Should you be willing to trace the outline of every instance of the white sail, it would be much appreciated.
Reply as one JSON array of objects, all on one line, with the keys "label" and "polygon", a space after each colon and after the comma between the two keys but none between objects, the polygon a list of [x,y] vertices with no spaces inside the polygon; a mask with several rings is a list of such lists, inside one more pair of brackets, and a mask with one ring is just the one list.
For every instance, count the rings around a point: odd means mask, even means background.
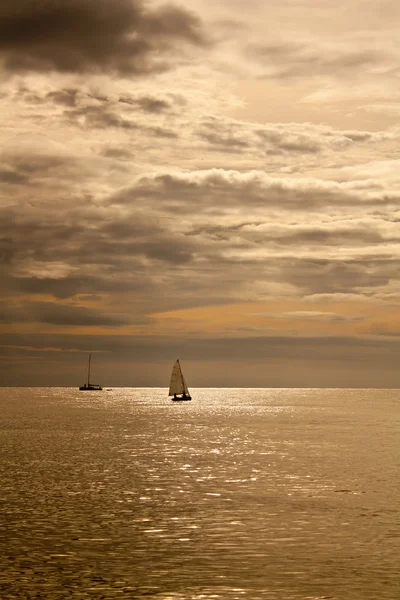
[{"label": "white sail", "polygon": [[184,390],[184,394],[188,396],[190,396],[188,388],[183,375],[182,373],[182,379]]},{"label": "white sail", "polygon": [[175,394],[183,394],[190,395],[182,373],[180,365],[179,358],[175,363],[172,370],[170,383],[169,390],[169,396],[173,396]]}]

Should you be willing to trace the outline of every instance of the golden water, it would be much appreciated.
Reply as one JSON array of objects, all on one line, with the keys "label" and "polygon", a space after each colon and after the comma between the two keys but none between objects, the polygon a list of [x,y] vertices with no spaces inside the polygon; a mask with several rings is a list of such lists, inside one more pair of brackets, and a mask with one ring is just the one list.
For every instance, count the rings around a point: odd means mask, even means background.
[{"label": "golden water", "polygon": [[69,388],[1,388],[0,399],[0,600],[25,599],[62,600],[123,598],[169,600],[317,600],[398,600],[400,593],[400,390],[232,390],[192,390],[193,402],[174,403],[167,399],[165,389],[125,389],[88,393]]}]

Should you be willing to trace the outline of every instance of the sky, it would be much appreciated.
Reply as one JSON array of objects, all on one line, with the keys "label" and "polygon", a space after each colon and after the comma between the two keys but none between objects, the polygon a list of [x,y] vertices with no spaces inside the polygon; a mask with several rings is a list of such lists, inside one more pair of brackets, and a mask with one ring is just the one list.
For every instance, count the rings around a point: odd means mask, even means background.
[{"label": "sky", "polygon": [[88,352],[92,352],[92,380],[104,386],[168,386],[173,361],[180,358],[189,387],[400,387],[400,167],[400,49],[398,45],[400,6],[395,0],[218,0],[153,1],[127,0],[2,0],[0,7],[0,156],[0,250],[3,291],[0,302],[0,385],[77,386],[85,382]]}]

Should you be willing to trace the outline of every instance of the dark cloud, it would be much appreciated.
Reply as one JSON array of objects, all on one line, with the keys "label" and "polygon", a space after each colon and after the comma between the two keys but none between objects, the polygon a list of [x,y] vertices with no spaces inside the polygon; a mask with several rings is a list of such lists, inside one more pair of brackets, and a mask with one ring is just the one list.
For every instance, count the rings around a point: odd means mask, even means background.
[{"label": "dark cloud", "polygon": [[208,117],[203,119],[199,125],[194,131],[195,136],[207,142],[210,146],[209,150],[240,153],[245,149],[249,152],[263,152],[270,156],[276,155],[281,156],[305,154],[303,155],[315,155],[330,151],[343,151],[355,144],[362,144],[380,142],[391,137],[391,133],[346,130],[342,131],[333,129],[328,126],[305,123],[268,123],[263,126],[227,118]]},{"label": "dark cloud", "polygon": [[206,44],[201,22],[196,16],[182,8],[170,5],[153,8],[141,0],[50,0],[43,2],[32,0],[3,0],[0,7],[0,54],[6,71],[44,71],[55,70],[63,72],[97,72],[113,70],[123,74],[140,74],[165,70],[170,66],[166,57],[168,53],[183,42],[198,46]]},{"label": "dark cloud", "polygon": [[341,132],[343,136],[355,142],[367,142],[372,140],[375,141],[381,140],[385,138],[385,134],[379,133],[374,133],[366,131],[347,131],[345,130]]},{"label": "dark cloud", "polygon": [[81,306],[60,304],[49,302],[25,302],[16,307],[7,305],[0,307],[0,314],[3,314],[2,322],[6,323],[29,322],[39,322],[45,324],[56,325],[79,326],[118,326],[126,324],[129,322],[126,318],[122,318],[111,314],[106,314],[98,310]]},{"label": "dark cloud", "polygon": [[[289,295],[301,294],[376,293],[397,278],[398,262],[385,258],[356,260],[356,246],[370,245],[370,255],[383,243],[398,240],[380,218],[365,218],[365,225],[345,217],[348,206],[375,206],[365,191],[332,181],[271,177],[260,171],[242,172],[213,169],[193,172],[152,173],[137,178],[131,187],[99,201],[82,196],[68,202],[56,201],[45,205],[4,210],[0,226],[3,259],[10,277],[9,288],[17,294],[49,295],[58,298],[72,298],[84,294],[103,294],[109,298],[129,294],[138,315],[175,308],[260,299],[283,287]],[[343,260],[333,259],[332,249],[342,246]],[[386,201],[377,195],[374,202],[382,208]],[[342,219],[333,219],[331,206],[336,217],[343,208]],[[304,218],[306,212],[312,218],[308,227]],[[321,211],[318,215],[309,212],[311,208]]]},{"label": "dark cloud", "polygon": [[88,106],[65,111],[64,116],[69,123],[85,129],[108,129],[112,128],[128,131],[140,131],[151,137],[178,138],[177,132],[158,126],[149,126],[121,116],[109,106],[105,105],[99,106]]},{"label": "dark cloud", "polygon": [[278,242],[283,245],[292,244],[296,244],[296,246],[309,245],[315,245],[347,247],[360,246],[367,244],[378,244],[387,241],[398,241],[390,238],[384,238],[381,233],[371,228],[361,228],[353,226],[346,229],[336,228],[328,229],[320,227],[294,229],[291,233],[290,229],[281,233],[275,230],[259,236],[255,235],[253,239],[262,242],[271,241],[275,243]]},{"label": "dark cloud", "polygon": [[94,292],[99,293],[139,293],[151,291],[151,285],[144,273],[139,277],[139,272],[130,277],[113,277],[111,274],[108,279],[104,275],[103,277],[90,275],[77,277],[73,275],[67,276],[61,278],[43,277],[18,277],[9,282],[10,287],[12,286],[14,290],[21,293],[50,295],[62,299],[70,298],[79,295],[89,295]]},{"label": "dark cloud", "polygon": [[39,105],[45,103],[46,101],[42,94],[35,92],[31,90],[25,85],[20,83],[14,93],[9,93],[10,96],[14,96],[13,100],[23,100],[25,104]]},{"label": "dark cloud", "polygon": [[25,334],[0,334],[0,345],[16,345],[27,348],[22,352],[27,352],[31,348],[39,351],[48,348],[57,348],[67,350],[79,350],[83,352],[89,349],[100,350],[107,354],[106,359],[110,361],[117,360],[122,357],[141,362],[163,360],[171,361],[171,357],[180,356],[184,349],[185,361],[207,360],[226,361],[242,361],[244,357],[254,360],[261,360],[278,358],[294,360],[339,360],[363,361],[368,356],[376,359],[379,353],[389,356],[399,344],[398,340],[389,341],[385,340],[335,336],[300,336],[295,338],[286,336],[223,337],[211,336],[201,339],[177,339],[173,337],[145,337],[138,335],[133,336],[101,335]]},{"label": "dark cloud", "polygon": [[142,127],[143,132],[144,131],[150,136],[158,138],[177,139],[179,138],[179,136],[175,131],[161,127]]},{"label": "dark cloud", "polygon": [[355,206],[396,206],[398,201],[395,197],[389,197],[382,194],[373,198],[364,189],[335,182],[316,179],[296,179],[277,177],[272,177],[261,171],[253,171],[242,173],[238,171],[218,169],[210,169],[188,173],[172,173],[144,176],[139,179],[133,188],[125,190],[114,196],[112,202],[126,204],[138,202],[144,203],[157,201],[162,202],[163,211],[176,211],[178,207],[182,214],[196,213],[200,206],[210,214],[218,215],[225,214],[227,209],[239,206],[268,209],[277,208],[290,211],[319,210],[331,206],[336,208]]},{"label": "dark cloud", "polygon": [[[0,193],[3,192],[7,197],[10,193],[1,189],[2,185],[7,184],[14,187],[14,195],[10,197],[14,200],[19,196],[16,195],[17,189],[21,193],[26,193],[29,186],[41,184],[46,180],[50,184],[55,181],[59,183],[61,179],[68,179],[68,175],[74,174],[77,177],[81,169],[80,165],[73,155],[55,149],[50,146],[43,148],[39,143],[36,149],[33,141],[32,149],[24,148],[24,140],[21,141],[19,150],[18,145],[19,140],[16,140],[14,149],[9,152],[4,151],[2,157],[3,165],[0,169]],[[36,192],[33,194],[29,191],[29,197],[33,200],[39,200],[41,193]],[[3,218],[6,219],[9,214],[7,207]]]},{"label": "dark cloud", "polygon": [[198,137],[206,141],[210,144],[224,150],[225,152],[234,151],[238,152],[249,147],[250,141],[246,139],[247,132],[242,128],[240,128],[236,125],[218,122],[218,120],[212,119],[209,121],[204,122],[197,133]]},{"label": "dark cloud", "polygon": [[49,151],[48,153],[39,154],[27,153],[22,153],[18,156],[14,155],[11,159],[16,168],[27,175],[32,176],[39,174],[42,175],[61,168],[63,169],[66,165],[76,161],[70,156],[65,156],[53,154]]},{"label": "dark cloud", "polygon": [[0,182],[14,185],[17,184],[23,184],[27,183],[28,179],[27,175],[21,172],[18,172],[12,169],[0,168]]},{"label": "dark cloud", "polygon": [[280,272],[280,277],[308,294],[335,293],[359,293],[361,289],[383,286],[388,284],[398,270],[400,264],[398,260],[383,259],[345,260],[331,260],[325,259],[316,260],[294,258],[277,262],[274,267]]},{"label": "dark cloud", "polygon": [[314,321],[325,323],[347,323],[360,322],[365,320],[365,316],[348,316],[331,312],[313,311],[293,311],[284,313],[260,315],[260,316],[264,316],[269,319],[298,319],[303,322],[305,321],[316,322]]},{"label": "dark cloud", "polygon": [[113,146],[102,150],[101,153],[105,157],[118,160],[123,160],[128,161],[132,160],[134,155],[131,149],[124,148],[117,146]]},{"label": "dark cloud", "polygon": [[[249,150],[264,151],[269,155],[314,155],[333,152],[343,152],[356,145],[374,144],[393,139],[398,136],[394,131],[372,132],[368,131],[336,130],[328,126],[309,123],[268,123],[262,126],[231,119],[210,119],[204,120],[198,133],[201,138],[208,139],[212,143],[217,143],[223,149],[230,150],[231,141],[240,142],[248,146]],[[213,134],[209,139],[209,133]]]},{"label": "dark cloud", "polygon": [[[394,387],[395,378],[388,376],[388,365],[399,352],[400,344],[398,337],[365,340],[353,337],[281,337],[263,336],[225,339],[217,336],[204,339],[165,337],[120,336],[110,335],[0,334],[0,374],[3,385],[74,386],[82,385],[86,375],[87,353],[92,351],[92,373],[96,382],[113,388],[143,385],[162,386],[165,390],[165,399],[172,364],[177,356],[184,357],[183,363],[189,387],[251,386],[286,387]],[[258,368],[250,371],[246,380],[246,366],[248,360]],[[151,381],[147,379],[148,365],[151,365]],[[268,369],[260,368],[261,364],[268,364]]]},{"label": "dark cloud", "polygon": [[272,127],[258,128],[257,133],[261,140],[267,144],[266,152],[269,154],[280,153],[290,153],[297,154],[301,153],[308,154],[315,154],[322,151],[324,147],[322,132],[316,129],[308,131],[307,130],[301,131],[301,127],[298,127],[294,130],[290,127]]},{"label": "dark cloud", "polygon": [[49,99],[58,104],[65,105],[71,107],[76,107],[78,102],[79,94],[79,90],[72,88],[67,89],[63,89],[53,92],[49,92],[45,97]]},{"label": "dark cloud", "polygon": [[31,260],[42,262],[66,261],[68,265],[96,264],[105,266],[127,260],[132,268],[134,262],[140,263],[140,257],[146,257],[152,260],[179,265],[191,261],[195,242],[188,243],[184,235],[171,232],[158,224],[155,220],[146,219],[139,213],[131,212],[123,222],[115,212],[105,213],[93,204],[88,204],[81,207],[77,206],[47,214],[40,212],[35,217],[35,211],[28,212],[24,215],[20,215],[14,210],[4,211],[0,231],[12,232],[14,246],[17,250],[16,260]]},{"label": "dark cloud", "polygon": [[243,234],[243,229],[249,226],[256,227],[264,223],[260,221],[258,222],[250,221],[246,221],[233,225],[228,225],[224,226],[216,224],[209,224],[201,226],[195,226],[184,235],[191,236],[204,235],[213,238],[221,240],[221,239],[225,240],[230,238],[233,235],[237,235],[239,231],[242,236]]},{"label": "dark cloud", "polygon": [[145,112],[158,114],[162,113],[167,112],[171,109],[171,102],[167,101],[167,100],[149,96],[137,97],[138,98],[125,96],[119,99],[119,103],[126,104],[132,106],[137,107]]},{"label": "dark cloud", "polygon": [[15,249],[13,239],[10,237],[3,236],[5,237],[0,237],[0,264],[4,265],[11,264],[11,262],[15,253]]},{"label": "dark cloud", "polygon": [[65,110],[64,115],[68,122],[73,123],[79,126],[83,125],[84,128],[91,129],[99,129],[116,128],[128,130],[138,129],[139,127],[134,121],[126,119],[120,116],[108,106],[88,106],[66,111]]},{"label": "dark cloud", "polygon": [[[7,287],[10,292],[19,295],[51,296],[62,299],[71,298],[84,294],[102,294],[108,297],[129,294],[134,296],[136,320],[152,307],[156,310],[176,307],[173,298],[178,286],[181,297],[177,303],[181,306],[193,302],[193,294],[188,292],[191,282],[185,281],[184,269],[190,268],[197,245],[195,240],[190,241],[181,233],[172,231],[158,224],[156,219],[131,211],[121,218],[118,210],[109,209],[105,212],[89,202],[83,202],[81,206],[73,205],[63,207],[62,203],[50,210],[28,209],[24,211],[12,210],[4,211],[0,229],[4,232],[0,244],[0,256],[8,274]],[[87,315],[90,324],[108,324],[105,316],[95,320],[85,311],[82,315],[82,326]],[[43,323],[56,316],[52,306],[46,306],[46,313],[42,315]],[[165,291],[163,286],[174,280],[183,280],[183,285],[175,284]],[[71,318],[81,318],[77,311],[70,312]],[[110,317],[110,323],[115,324],[115,317]],[[32,312],[24,308],[29,316]]]},{"label": "dark cloud", "polygon": [[311,143],[309,140],[308,143],[302,142],[301,140],[297,141],[286,141],[282,140],[282,141],[272,147],[267,149],[266,152],[268,154],[276,154],[277,152],[297,154],[295,153],[307,153],[314,154],[321,151],[321,147],[316,143]]},{"label": "dark cloud", "polygon": [[343,246],[350,247],[368,244],[377,244],[385,242],[398,242],[399,238],[389,236],[385,237],[378,231],[370,227],[364,227],[350,226],[346,229],[342,228],[330,228],[319,226],[310,227],[298,226],[273,226],[267,221],[244,221],[234,225],[224,226],[211,224],[193,227],[186,235],[192,236],[203,235],[210,238],[227,240],[234,236],[250,243],[266,245],[271,244],[286,247],[315,246]]},{"label": "dark cloud", "polygon": [[[234,276],[224,272],[225,265],[210,267],[208,274],[199,269],[193,269],[191,274],[172,265],[158,269],[155,263],[148,263],[147,268],[132,265],[129,270],[123,271],[123,265],[115,265],[114,273],[107,273],[99,265],[98,270],[102,272],[102,276],[90,275],[77,277],[70,274],[62,278],[28,277],[9,278],[8,285],[10,292],[34,295],[39,298],[43,295],[51,295],[59,299],[73,299],[79,301],[92,293],[115,299],[129,298],[127,310],[130,315],[130,323],[148,323],[147,314],[179,309],[193,308],[210,304],[215,305],[224,304],[231,295],[232,286],[235,290],[245,276],[241,271]],[[215,283],[218,276],[218,287]],[[112,315],[112,308],[108,309]]]}]

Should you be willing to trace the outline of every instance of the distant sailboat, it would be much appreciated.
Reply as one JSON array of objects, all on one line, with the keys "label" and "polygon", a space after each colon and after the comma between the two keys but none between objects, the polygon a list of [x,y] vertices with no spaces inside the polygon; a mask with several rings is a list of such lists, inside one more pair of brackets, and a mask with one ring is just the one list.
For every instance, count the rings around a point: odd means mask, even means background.
[{"label": "distant sailboat", "polygon": [[90,383],[90,378],[91,358],[91,353],[89,354],[88,369],[88,374],[87,383],[84,384],[84,386],[79,387],[79,390],[86,391],[101,391],[102,389],[103,388],[99,385]]},{"label": "distant sailboat", "polygon": [[191,400],[191,397],[183,375],[180,364],[179,359],[175,363],[172,370],[168,396],[172,396],[172,401],[187,401]]}]

